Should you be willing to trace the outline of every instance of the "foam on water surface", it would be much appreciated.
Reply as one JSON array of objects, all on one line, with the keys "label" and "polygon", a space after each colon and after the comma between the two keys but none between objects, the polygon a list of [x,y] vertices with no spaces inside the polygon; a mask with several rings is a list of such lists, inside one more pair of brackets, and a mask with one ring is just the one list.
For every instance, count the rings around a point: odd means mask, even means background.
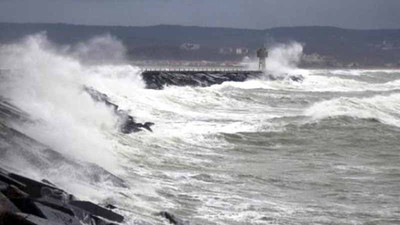
[{"label": "foam on water surface", "polygon": [[[28,168],[36,178],[50,178],[58,185],[82,198],[102,203],[112,203],[122,208],[118,211],[126,216],[128,224],[166,224],[164,220],[154,214],[160,211],[169,211],[193,224],[329,224],[333,222],[359,224],[371,222],[394,221],[399,215],[397,208],[399,201],[398,180],[391,178],[399,176],[398,152],[400,118],[399,71],[385,70],[304,70],[296,67],[302,53],[302,46],[296,43],[277,46],[270,50],[269,70],[265,77],[244,82],[229,82],[209,87],[167,87],[163,90],[147,90],[141,78],[139,69],[123,60],[123,45],[114,38],[106,35],[73,46],[61,47],[52,45],[43,34],[28,37],[20,43],[0,47],[0,66],[11,70],[1,74],[0,94],[31,116],[35,122],[11,125],[60,153],[60,162],[47,168],[36,167]],[[115,126],[117,120],[112,111],[103,104],[94,102],[82,89],[83,85],[92,87],[105,94],[122,109],[126,110],[140,122],[149,121],[154,122],[153,133],[145,132],[126,135],[119,134]],[[89,179],[82,179],[82,173],[71,171],[71,165],[83,168],[93,163],[125,181],[126,188],[114,184],[108,175],[97,177],[99,169],[83,173]],[[18,156],[0,163],[23,170],[20,165],[31,161]],[[26,150],[37,151],[36,157],[42,157],[43,146],[34,148],[28,143],[20,143]],[[293,81],[287,76],[300,74],[305,78],[299,82]],[[275,73],[280,79],[270,80],[268,73]],[[2,143],[0,150],[8,145]]]}]

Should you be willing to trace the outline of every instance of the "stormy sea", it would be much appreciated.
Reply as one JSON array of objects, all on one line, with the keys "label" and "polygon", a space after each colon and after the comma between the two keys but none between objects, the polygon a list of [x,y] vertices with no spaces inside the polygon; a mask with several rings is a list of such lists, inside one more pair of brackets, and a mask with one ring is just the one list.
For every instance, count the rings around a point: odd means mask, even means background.
[{"label": "stormy sea", "polygon": [[[184,224],[369,224],[400,224],[400,70],[364,69],[302,69],[296,67],[302,53],[301,45],[294,43],[278,45],[272,48],[267,63],[266,75],[240,82],[229,81],[205,87],[167,85],[161,90],[147,88],[139,68],[126,60],[124,46],[112,36],[99,36],[72,46],[59,46],[48,40],[45,34],[36,34],[0,47],[0,167],[38,180],[46,179],[68,192],[101,205],[112,204],[118,207],[114,210],[125,217],[123,224],[171,224],[166,218],[159,216],[160,211],[170,212]],[[151,132],[147,130],[131,133],[122,133],[118,128],[119,118],[107,104],[94,100],[83,87],[88,87],[107,96],[108,100],[133,117],[139,123],[152,122]],[[243,62],[249,69],[256,68],[257,62]],[[302,79],[289,79],[291,75],[301,75]]]}]

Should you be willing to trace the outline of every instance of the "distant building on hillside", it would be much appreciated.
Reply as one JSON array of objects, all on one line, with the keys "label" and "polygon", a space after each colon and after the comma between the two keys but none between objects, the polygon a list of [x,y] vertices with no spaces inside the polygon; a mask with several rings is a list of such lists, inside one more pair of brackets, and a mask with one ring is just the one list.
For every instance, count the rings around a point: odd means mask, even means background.
[{"label": "distant building on hillside", "polygon": [[238,47],[240,48],[226,47],[221,47],[219,50],[219,54],[223,54],[228,55],[233,54],[240,55],[244,55],[249,53],[249,49],[247,48],[242,48]]},{"label": "distant building on hillside", "polygon": [[234,49],[230,47],[221,47],[219,50],[219,54],[224,54],[228,55],[229,54],[233,54]]},{"label": "distant building on hillside", "polygon": [[236,48],[235,54],[236,53],[237,55],[248,54],[249,53],[249,49],[247,48]]},{"label": "distant building on hillside", "polygon": [[180,47],[181,49],[189,51],[196,51],[200,49],[200,44],[194,43],[183,43]]}]

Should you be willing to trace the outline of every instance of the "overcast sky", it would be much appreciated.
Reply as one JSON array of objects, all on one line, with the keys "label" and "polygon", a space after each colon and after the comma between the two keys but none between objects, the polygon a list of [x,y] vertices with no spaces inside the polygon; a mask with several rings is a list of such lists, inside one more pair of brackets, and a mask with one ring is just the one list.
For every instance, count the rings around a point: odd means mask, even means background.
[{"label": "overcast sky", "polygon": [[400,0],[0,0],[0,22],[57,22],[77,24],[106,25],[143,26],[149,25],[166,24],[191,25],[217,27],[254,28],[261,29],[283,26],[306,26],[311,25],[334,26],[346,28],[371,29],[384,28],[400,28]]}]

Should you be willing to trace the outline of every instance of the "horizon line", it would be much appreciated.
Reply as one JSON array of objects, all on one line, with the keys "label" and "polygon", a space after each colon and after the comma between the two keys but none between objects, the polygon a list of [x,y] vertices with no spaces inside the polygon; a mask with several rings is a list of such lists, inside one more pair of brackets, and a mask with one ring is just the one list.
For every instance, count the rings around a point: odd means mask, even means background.
[{"label": "horizon line", "polygon": [[369,29],[353,28],[345,28],[337,26],[319,25],[308,25],[286,26],[279,26],[261,29],[253,28],[243,28],[227,27],[223,27],[215,26],[217,27],[209,26],[192,25],[170,24],[163,24],[145,25],[141,26],[127,25],[111,25],[89,24],[80,24],[61,22],[14,22],[0,21],[0,24],[18,24],[20,25],[27,24],[50,25],[57,25],[80,26],[104,27],[112,27],[135,28],[157,27],[161,26],[182,27],[193,28],[216,29],[224,29],[241,30],[264,31],[275,29],[279,29],[284,28],[282,29],[299,28],[330,28],[346,30],[372,31],[387,30],[400,30],[400,28],[373,28]]}]

